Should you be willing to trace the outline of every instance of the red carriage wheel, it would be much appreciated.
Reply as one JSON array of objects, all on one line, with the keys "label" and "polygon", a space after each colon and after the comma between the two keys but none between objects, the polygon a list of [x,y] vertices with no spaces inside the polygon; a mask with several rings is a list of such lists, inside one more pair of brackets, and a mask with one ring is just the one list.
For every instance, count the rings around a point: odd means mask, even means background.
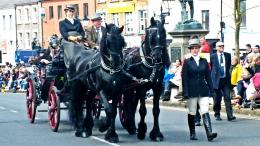
[{"label": "red carriage wheel", "polygon": [[124,112],[123,103],[124,105],[123,101],[123,97],[122,95],[121,99],[118,104],[119,104],[118,109],[119,107],[119,115],[120,121],[124,129],[125,127],[126,129],[126,113]]},{"label": "red carriage wheel", "polygon": [[54,85],[54,81],[52,81],[50,85],[49,93],[48,104],[48,116],[50,128],[51,128],[53,132],[57,132],[59,127],[60,119],[60,100],[58,95],[57,94],[57,89]]},{"label": "red carriage wheel", "polygon": [[26,100],[27,116],[28,118],[30,123],[34,123],[35,119],[37,105],[36,102],[36,98],[35,85],[32,79],[30,77],[28,80],[28,87],[26,93]]}]

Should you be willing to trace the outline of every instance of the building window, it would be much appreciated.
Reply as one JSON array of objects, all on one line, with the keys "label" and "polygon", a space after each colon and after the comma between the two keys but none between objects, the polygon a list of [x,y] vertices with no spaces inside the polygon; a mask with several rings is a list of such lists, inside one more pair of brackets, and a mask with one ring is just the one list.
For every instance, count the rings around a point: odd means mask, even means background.
[{"label": "building window", "polygon": [[30,41],[31,43],[30,37],[30,33],[28,31],[26,34],[26,45],[25,43],[26,47],[26,48],[30,48]]},{"label": "building window", "polygon": [[22,11],[23,10],[19,9],[17,11],[17,23],[20,24],[21,24],[22,16]]},{"label": "building window", "polygon": [[30,19],[30,13],[29,8],[25,8],[25,22],[29,23]]},{"label": "building window", "polygon": [[49,19],[53,19],[54,17],[53,6],[49,6]]},{"label": "building window", "polygon": [[145,32],[145,28],[147,28],[147,11],[145,10],[139,10],[138,14],[139,12],[139,33],[144,34]]},{"label": "building window", "polygon": [[79,19],[79,5],[78,4],[74,4],[75,10],[75,18]]},{"label": "building window", "polygon": [[[19,47],[23,46],[23,35],[24,34],[20,33],[18,35],[18,45]],[[22,48],[17,48],[20,49]]]},{"label": "building window", "polygon": [[88,3],[84,3],[83,6],[84,19],[87,19],[88,17]]},{"label": "building window", "polygon": [[61,19],[62,17],[62,6],[60,4],[58,7],[58,19]]},{"label": "building window", "polygon": [[119,26],[119,14],[117,13],[113,13],[112,16],[112,23],[113,23],[117,26]]},{"label": "building window", "polygon": [[209,30],[209,10],[202,10],[202,24],[203,28]]},{"label": "building window", "polygon": [[38,19],[38,12],[36,7],[33,7],[33,12],[32,16],[33,14],[32,21],[35,23],[39,22],[37,21]]},{"label": "building window", "polygon": [[242,18],[241,21],[241,25],[239,26],[244,27],[246,27],[246,0],[240,0],[240,11],[242,15],[241,18]]},{"label": "building window", "polygon": [[33,39],[36,38],[37,40],[38,37],[38,33],[37,32],[33,32]]},{"label": "building window", "polygon": [[125,23],[126,29],[125,30],[126,34],[130,34],[133,33],[134,28],[133,27],[133,16],[132,12],[126,12],[125,15]]},{"label": "building window", "polygon": [[3,16],[3,29],[5,32],[6,28],[6,18],[4,14]]},{"label": "building window", "polygon": [[12,30],[12,15],[9,15],[9,29]]}]

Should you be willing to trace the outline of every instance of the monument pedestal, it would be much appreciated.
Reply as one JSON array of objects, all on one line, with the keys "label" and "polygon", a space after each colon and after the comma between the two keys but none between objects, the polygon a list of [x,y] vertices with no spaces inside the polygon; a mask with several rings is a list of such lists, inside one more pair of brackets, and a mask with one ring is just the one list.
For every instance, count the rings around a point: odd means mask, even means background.
[{"label": "monument pedestal", "polygon": [[169,47],[170,48],[169,52],[171,61],[175,61],[176,59],[180,59],[184,57],[185,54],[189,53],[188,46],[188,42],[191,38],[195,37],[199,38],[204,36],[209,33],[209,31],[202,28],[202,25],[196,21],[192,20],[188,20],[188,21],[178,23],[173,31],[169,32],[167,32],[171,35],[172,39],[172,42]]}]

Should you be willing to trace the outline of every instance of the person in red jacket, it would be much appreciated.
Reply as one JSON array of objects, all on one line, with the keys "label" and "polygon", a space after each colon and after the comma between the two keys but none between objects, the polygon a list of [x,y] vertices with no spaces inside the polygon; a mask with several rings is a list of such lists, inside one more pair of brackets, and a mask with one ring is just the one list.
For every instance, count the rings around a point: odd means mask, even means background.
[{"label": "person in red jacket", "polygon": [[206,41],[205,37],[201,37],[200,40],[201,47],[200,50],[201,53],[210,53],[211,51],[211,50],[209,43]]}]

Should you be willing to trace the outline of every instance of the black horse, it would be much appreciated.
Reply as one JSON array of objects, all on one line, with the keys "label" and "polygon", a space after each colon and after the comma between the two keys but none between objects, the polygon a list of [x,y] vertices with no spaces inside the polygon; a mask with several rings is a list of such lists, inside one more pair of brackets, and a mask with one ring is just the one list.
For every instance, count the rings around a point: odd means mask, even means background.
[{"label": "black horse", "polygon": [[[70,111],[70,115],[71,119],[74,124],[76,131],[74,136],[81,137],[87,137],[91,135],[93,126],[92,107],[92,102],[96,95],[101,96],[101,101],[105,109],[106,115],[107,128],[108,130],[105,136],[105,139],[111,142],[119,142],[118,136],[115,130],[115,120],[117,113],[117,108],[118,102],[121,98],[123,91],[124,85],[128,84],[133,78],[127,73],[123,69],[124,63],[122,50],[125,45],[124,37],[120,35],[123,30],[123,27],[119,28],[112,24],[107,24],[106,27],[106,34],[102,36],[100,47],[100,51],[88,50],[83,49],[81,45],[74,45],[74,51],[76,55],[70,60],[69,67],[69,76],[71,85],[72,95]],[[83,109],[84,104],[86,107],[86,115],[84,118]],[[112,100],[112,103],[109,103],[109,100]]]},{"label": "black horse", "polygon": [[[158,141],[163,141],[163,136],[160,131],[158,118],[160,113],[159,102],[160,96],[163,91],[163,80],[165,72],[165,67],[169,67],[170,63],[166,45],[166,32],[164,26],[164,20],[161,22],[156,20],[152,17],[150,21],[151,25],[146,30],[145,39],[143,43],[142,42],[142,47],[133,51],[126,56],[126,60],[131,60],[132,61],[127,63],[131,65],[128,68],[128,72],[137,78],[141,79],[147,79],[151,81],[141,86],[142,87],[138,86],[135,88],[124,92],[124,109],[126,117],[125,126],[129,133],[130,134],[135,134],[136,130],[135,121],[135,114],[139,99],[140,101],[140,106],[139,111],[140,117],[140,123],[138,124],[137,135],[138,139],[144,139],[147,128],[145,121],[145,117],[147,112],[145,104],[145,97],[148,90],[152,89],[154,94],[153,103],[153,107],[154,125],[150,135],[151,140]],[[136,54],[140,54],[137,57]]]}]

